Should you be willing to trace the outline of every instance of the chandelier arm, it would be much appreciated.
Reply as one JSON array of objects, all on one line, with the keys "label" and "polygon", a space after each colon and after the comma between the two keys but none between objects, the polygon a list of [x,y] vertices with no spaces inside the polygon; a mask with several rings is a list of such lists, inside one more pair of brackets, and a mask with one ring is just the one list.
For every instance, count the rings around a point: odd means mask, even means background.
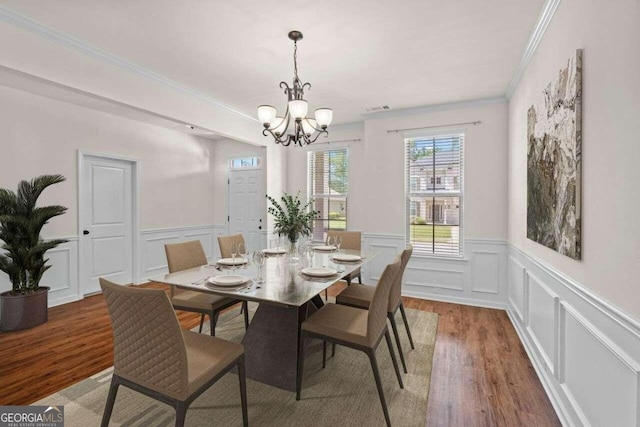
[{"label": "chandelier arm", "polygon": [[281,81],[283,82],[280,82],[279,87],[282,89],[284,89],[284,93],[288,95],[290,101],[291,97],[292,90],[291,88],[285,81]]},{"label": "chandelier arm", "polygon": [[314,143],[321,135],[324,135],[324,138],[328,137],[328,131],[326,130],[321,130],[316,134],[315,138],[309,140],[307,143],[308,144]]}]

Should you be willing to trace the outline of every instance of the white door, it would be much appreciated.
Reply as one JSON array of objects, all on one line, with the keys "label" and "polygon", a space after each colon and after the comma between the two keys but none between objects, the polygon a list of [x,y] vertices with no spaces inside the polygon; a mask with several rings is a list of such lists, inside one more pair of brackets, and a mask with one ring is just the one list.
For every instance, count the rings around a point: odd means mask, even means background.
[{"label": "white door", "polygon": [[262,230],[266,230],[266,207],[265,198],[266,192],[262,169],[230,169],[229,177],[228,208],[229,234],[242,233],[250,251],[262,248]]},{"label": "white door", "polygon": [[81,290],[84,295],[101,291],[98,278],[102,277],[120,284],[127,284],[133,282],[133,196],[134,192],[133,171],[133,162],[81,154],[80,165],[80,174],[79,221],[81,233],[80,238],[80,276]]}]

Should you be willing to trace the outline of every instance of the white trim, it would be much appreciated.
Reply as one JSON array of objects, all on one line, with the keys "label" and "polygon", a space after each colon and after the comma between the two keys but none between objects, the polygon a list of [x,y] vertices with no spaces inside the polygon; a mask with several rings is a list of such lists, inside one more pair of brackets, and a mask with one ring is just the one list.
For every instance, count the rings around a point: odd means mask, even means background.
[{"label": "white trim", "polygon": [[226,226],[219,225],[213,224],[205,224],[201,225],[197,225],[178,227],[171,227],[148,229],[140,230],[140,234],[144,235],[148,234],[152,234],[166,232],[178,232],[195,230],[199,230],[211,228],[224,227],[226,230]]},{"label": "white trim", "polygon": [[432,294],[426,294],[422,292],[419,293],[405,290],[402,290],[402,296],[411,297],[424,300],[430,300],[442,302],[451,303],[484,308],[506,310],[506,305],[502,302],[496,302],[480,300],[469,298],[448,295]]},{"label": "white trim", "polygon": [[526,47],[522,55],[520,62],[514,72],[511,80],[505,92],[504,97],[508,100],[512,97],[519,83],[531,62],[536,50],[548,27],[561,1],[562,0],[547,0],[539,16],[535,26],[530,36]]},{"label": "white trim", "polygon": [[467,100],[447,103],[429,105],[411,108],[365,113],[360,116],[365,120],[392,118],[431,113],[436,112],[469,108],[486,105],[505,103],[508,101],[505,97],[500,96],[498,97],[491,97],[471,100]]},{"label": "white trim", "polygon": [[610,317],[619,324],[640,338],[640,322],[614,305],[605,300],[577,282],[538,258],[525,252],[521,249],[509,243],[510,249],[527,258],[535,265],[540,268],[567,287],[576,294],[584,299],[604,314]]},{"label": "white trim", "polygon": [[[122,156],[78,150],[77,159],[77,195],[76,195],[78,210],[77,225],[78,233],[78,237],[83,234],[82,227],[83,229],[81,205],[81,195],[85,184],[82,179],[83,173],[85,166],[85,158],[88,156],[110,160],[125,161],[131,163],[132,171],[131,175],[132,183],[132,283],[139,283],[139,276],[140,272],[139,267],[139,254],[140,250],[139,237],[140,211],[140,186],[141,166],[137,159]],[[84,258],[87,252],[83,246],[83,239],[78,239],[78,259],[79,263],[78,270],[78,278],[81,282],[85,277],[82,273],[86,265]],[[80,284],[79,291],[81,297],[84,291]],[[2,10],[2,6],[0,6],[0,13]]]},{"label": "white trim", "polygon": [[232,113],[253,123],[258,123],[258,119],[236,109],[216,99],[159,74],[130,61],[98,48],[60,31],[44,25],[30,18],[20,14],[5,6],[0,6],[0,21],[10,24],[65,47],[116,66],[143,77],[152,82],[162,84],[175,90],[202,100]]}]

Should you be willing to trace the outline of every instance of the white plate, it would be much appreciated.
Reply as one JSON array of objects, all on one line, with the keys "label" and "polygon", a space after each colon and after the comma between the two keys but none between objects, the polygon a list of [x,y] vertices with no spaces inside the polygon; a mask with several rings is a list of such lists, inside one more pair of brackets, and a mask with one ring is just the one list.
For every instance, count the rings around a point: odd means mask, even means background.
[{"label": "white plate", "polygon": [[337,270],[329,268],[325,268],[317,267],[315,268],[311,267],[309,268],[305,268],[301,270],[302,273],[309,276],[316,277],[327,277],[335,275],[337,272]]},{"label": "white plate", "polygon": [[208,280],[209,283],[216,286],[227,287],[231,287],[240,285],[245,283],[251,280],[247,277],[242,275],[222,275],[218,276],[210,277]]},{"label": "white plate", "polygon": [[336,249],[336,247],[335,246],[325,245],[322,245],[318,246],[314,246],[313,248],[314,250],[323,251],[331,251]]},{"label": "white plate", "polygon": [[230,265],[228,266],[236,265],[240,265],[244,264],[248,262],[247,259],[241,258],[242,257],[240,257],[234,258],[226,258],[220,259],[216,262],[221,265]]},{"label": "white plate", "polygon": [[263,253],[267,254],[268,255],[278,255],[285,254],[287,251],[285,249],[281,248],[271,248],[267,249],[263,249]]},{"label": "white plate", "polygon": [[362,257],[357,255],[347,254],[336,254],[332,257],[335,261],[350,262],[356,262],[362,260]]}]

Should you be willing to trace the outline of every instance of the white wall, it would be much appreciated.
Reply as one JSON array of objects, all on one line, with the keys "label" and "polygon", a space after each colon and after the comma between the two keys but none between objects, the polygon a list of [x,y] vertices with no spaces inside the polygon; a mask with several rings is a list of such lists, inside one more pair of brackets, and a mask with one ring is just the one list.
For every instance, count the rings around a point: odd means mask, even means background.
[{"label": "white wall", "polygon": [[57,203],[70,208],[66,214],[53,220],[42,232],[48,236],[77,235],[77,150],[136,158],[140,162],[140,225],[141,229],[214,223],[211,208],[216,202],[215,185],[212,174],[212,142],[180,132],[145,124],[0,86],[0,136],[3,154],[0,158],[0,186],[15,189],[20,179],[29,178],[46,173],[61,173],[68,181],[48,189],[42,196],[42,204]]},{"label": "white wall", "polygon": [[[508,313],[564,425],[640,426],[640,291],[638,279],[640,268],[640,222],[635,218],[640,202],[637,186],[640,181],[639,159],[640,111],[640,3],[636,0],[618,0],[611,2],[592,0],[562,0],[530,64],[509,103],[509,147],[508,196],[509,240]],[[582,238],[582,261],[572,260],[526,238],[527,190],[527,110],[576,49],[583,49]]]},{"label": "white wall", "polygon": [[[637,117],[640,112],[640,3],[635,0],[618,0],[612,2],[564,0],[560,5],[533,59],[509,104],[509,242],[515,246],[547,263],[634,316],[640,319],[640,289],[637,284],[640,267],[640,225],[636,213],[640,208],[639,192],[640,170],[637,163],[640,158],[640,121]],[[583,105],[582,182],[583,196],[582,261],[575,261],[526,238],[527,189],[526,160],[526,138],[527,110],[578,47],[583,49]]]},{"label": "white wall", "polygon": [[327,141],[348,141],[328,144],[314,144],[304,149],[290,147],[288,151],[288,173],[287,188],[289,192],[306,194],[307,173],[306,152],[310,150],[349,147],[349,166],[348,229],[363,231],[363,248],[380,254],[363,269],[364,283],[374,284],[385,266],[404,248],[406,227],[404,184],[404,137],[402,133],[388,133],[387,130],[447,125],[456,123],[482,121],[476,126],[449,127],[438,129],[444,131],[461,130],[466,134],[464,150],[465,161],[463,226],[464,256],[459,259],[424,257],[413,257],[407,269],[403,291],[405,295],[493,307],[504,307],[506,302],[507,280],[506,242],[507,232],[507,165],[507,107],[505,102],[474,102],[431,108],[432,112],[408,115],[404,112],[392,112],[365,119],[364,124],[356,126],[339,126],[331,131]]},{"label": "white wall", "polygon": [[[353,127],[331,132],[328,141],[351,139],[362,139],[362,141],[330,144],[330,148],[347,146],[349,150],[349,177],[348,228],[366,232],[405,235],[404,158],[404,137],[402,133],[388,133],[387,130],[443,125],[463,122],[482,121],[481,125],[457,127],[452,129],[463,130],[466,136],[464,149],[465,167],[464,238],[480,238],[507,239],[506,171],[507,123],[507,111],[505,102],[484,105],[461,107],[423,114],[365,120],[363,128]],[[288,173],[288,190],[306,193],[306,149],[289,148]],[[308,149],[327,149],[327,144],[312,144]],[[444,133],[453,128],[443,128]],[[434,131],[426,128],[425,132]]]}]

